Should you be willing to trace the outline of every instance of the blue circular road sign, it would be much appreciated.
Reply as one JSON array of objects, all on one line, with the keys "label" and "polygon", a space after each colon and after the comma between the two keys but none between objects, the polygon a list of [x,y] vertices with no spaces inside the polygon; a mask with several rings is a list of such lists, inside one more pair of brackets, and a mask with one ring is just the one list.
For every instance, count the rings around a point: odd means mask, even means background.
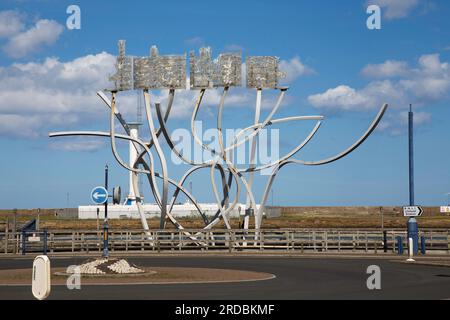
[{"label": "blue circular road sign", "polygon": [[91,193],[91,198],[94,203],[99,205],[104,203],[107,202],[108,198],[108,194],[107,190],[103,187],[102,186],[98,186],[94,188]]}]

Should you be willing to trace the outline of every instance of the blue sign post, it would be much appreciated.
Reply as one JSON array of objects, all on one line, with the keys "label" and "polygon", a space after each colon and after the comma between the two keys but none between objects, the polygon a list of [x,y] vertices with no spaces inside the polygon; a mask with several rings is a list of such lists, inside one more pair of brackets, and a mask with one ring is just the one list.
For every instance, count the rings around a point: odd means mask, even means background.
[{"label": "blue sign post", "polygon": [[107,190],[103,187],[102,186],[98,186],[94,188],[91,193],[91,198],[94,203],[95,204],[100,205],[105,203],[108,199],[108,194]]},{"label": "blue sign post", "polygon": [[108,258],[109,256],[109,249],[108,251],[109,243],[109,239],[108,228],[109,230],[108,221],[108,211],[107,213],[108,205],[108,199],[109,195],[107,190],[108,186],[108,167],[106,164],[105,169],[105,187],[98,186],[93,189],[91,193],[91,198],[94,203],[98,205],[105,204],[105,213],[103,239],[103,257]]}]

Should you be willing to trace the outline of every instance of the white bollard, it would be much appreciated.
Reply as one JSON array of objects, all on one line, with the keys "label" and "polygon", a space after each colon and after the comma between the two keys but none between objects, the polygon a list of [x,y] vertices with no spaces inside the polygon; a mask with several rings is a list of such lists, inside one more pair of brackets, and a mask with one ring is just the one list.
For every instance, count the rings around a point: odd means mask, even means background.
[{"label": "white bollard", "polygon": [[415,260],[413,258],[414,250],[413,245],[414,247],[414,243],[412,238],[410,238],[408,239],[408,243],[409,259],[408,257],[407,262],[415,262]]},{"label": "white bollard", "polygon": [[50,261],[48,257],[44,255],[36,257],[33,263],[32,286],[32,292],[34,297],[39,300],[44,300],[49,296],[51,288],[51,280]]}]

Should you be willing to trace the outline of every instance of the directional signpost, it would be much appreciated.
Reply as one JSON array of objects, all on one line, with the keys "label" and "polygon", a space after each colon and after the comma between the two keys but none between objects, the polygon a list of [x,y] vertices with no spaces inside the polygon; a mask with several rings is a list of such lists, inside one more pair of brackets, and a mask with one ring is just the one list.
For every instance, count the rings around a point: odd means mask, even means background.
[{"label": "directional signpost", "polygon": [[417,206],[406,206],[408,207],[403,207],[403,213],[405,217],[417,217],[422,216],[423,212],[423,210],[421,207]]},{"label": "directional signpost", "polygon": [[102,186],[98,186],[94,188],[91,193],[91,198],[94,203],[95,204],[100,205],[105,203],[108,199],[108,194],[107,190],[103,187]]},{"label": "directional signpost", "polygon": [[[95,205],[100,205],[104,204],[105,208],[104,209],[104,213],[105,217],[104,222],[103,242],[104,246],[103,251],[103,257],[108,258],[109,256],[109,252],[108,248],[109,244],[109,240],[108,229],[109,229],[108,222],[108,201],[109,195],[107,190],[108,188],[108,165],[105,166],[105,186],[98,186],[91,190],[91,199]],[[97,215],[98,217],[98,210]]]}]

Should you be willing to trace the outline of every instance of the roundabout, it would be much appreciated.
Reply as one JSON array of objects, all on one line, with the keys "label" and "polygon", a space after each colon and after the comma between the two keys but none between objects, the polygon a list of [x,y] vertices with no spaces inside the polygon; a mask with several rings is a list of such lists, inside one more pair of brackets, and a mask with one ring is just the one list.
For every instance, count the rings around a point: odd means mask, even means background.
[{"label": "roundabout", "polygon": [[[71,265],[79,265],[86,261],[87,257],[50,257],[52,265],[52,290],[48,299],[67,300],[125,300],[282,300],[323,299],[327,300],[344,299],[450,299],[450,269],[447,267],[418,264],[429,260],[418,258],[417,264],[399,263],[404,260],[393,256],[346,256],[339,257],[327,255],[299,256],[263,255],[257,256],[243,255],[231,256],[146,256],[128,256],[127,260],[140,267],[155,271],[153,275],[119,277],[115,279],[108,277],[99,280],[93,277],[81,277],[81,289],[69,290],[66,286],[67,277],[53,275],[58,271],[63,272]],[[31,271],[32,257],[14,259],[0,259],[0,299],[17,300],[31,300]],[[366,284],[368,278],[367,267],[377,264],[381,271],[381,290],[369,290]],[[12,279],[8,283],[5,279],[5,275]]]}]

